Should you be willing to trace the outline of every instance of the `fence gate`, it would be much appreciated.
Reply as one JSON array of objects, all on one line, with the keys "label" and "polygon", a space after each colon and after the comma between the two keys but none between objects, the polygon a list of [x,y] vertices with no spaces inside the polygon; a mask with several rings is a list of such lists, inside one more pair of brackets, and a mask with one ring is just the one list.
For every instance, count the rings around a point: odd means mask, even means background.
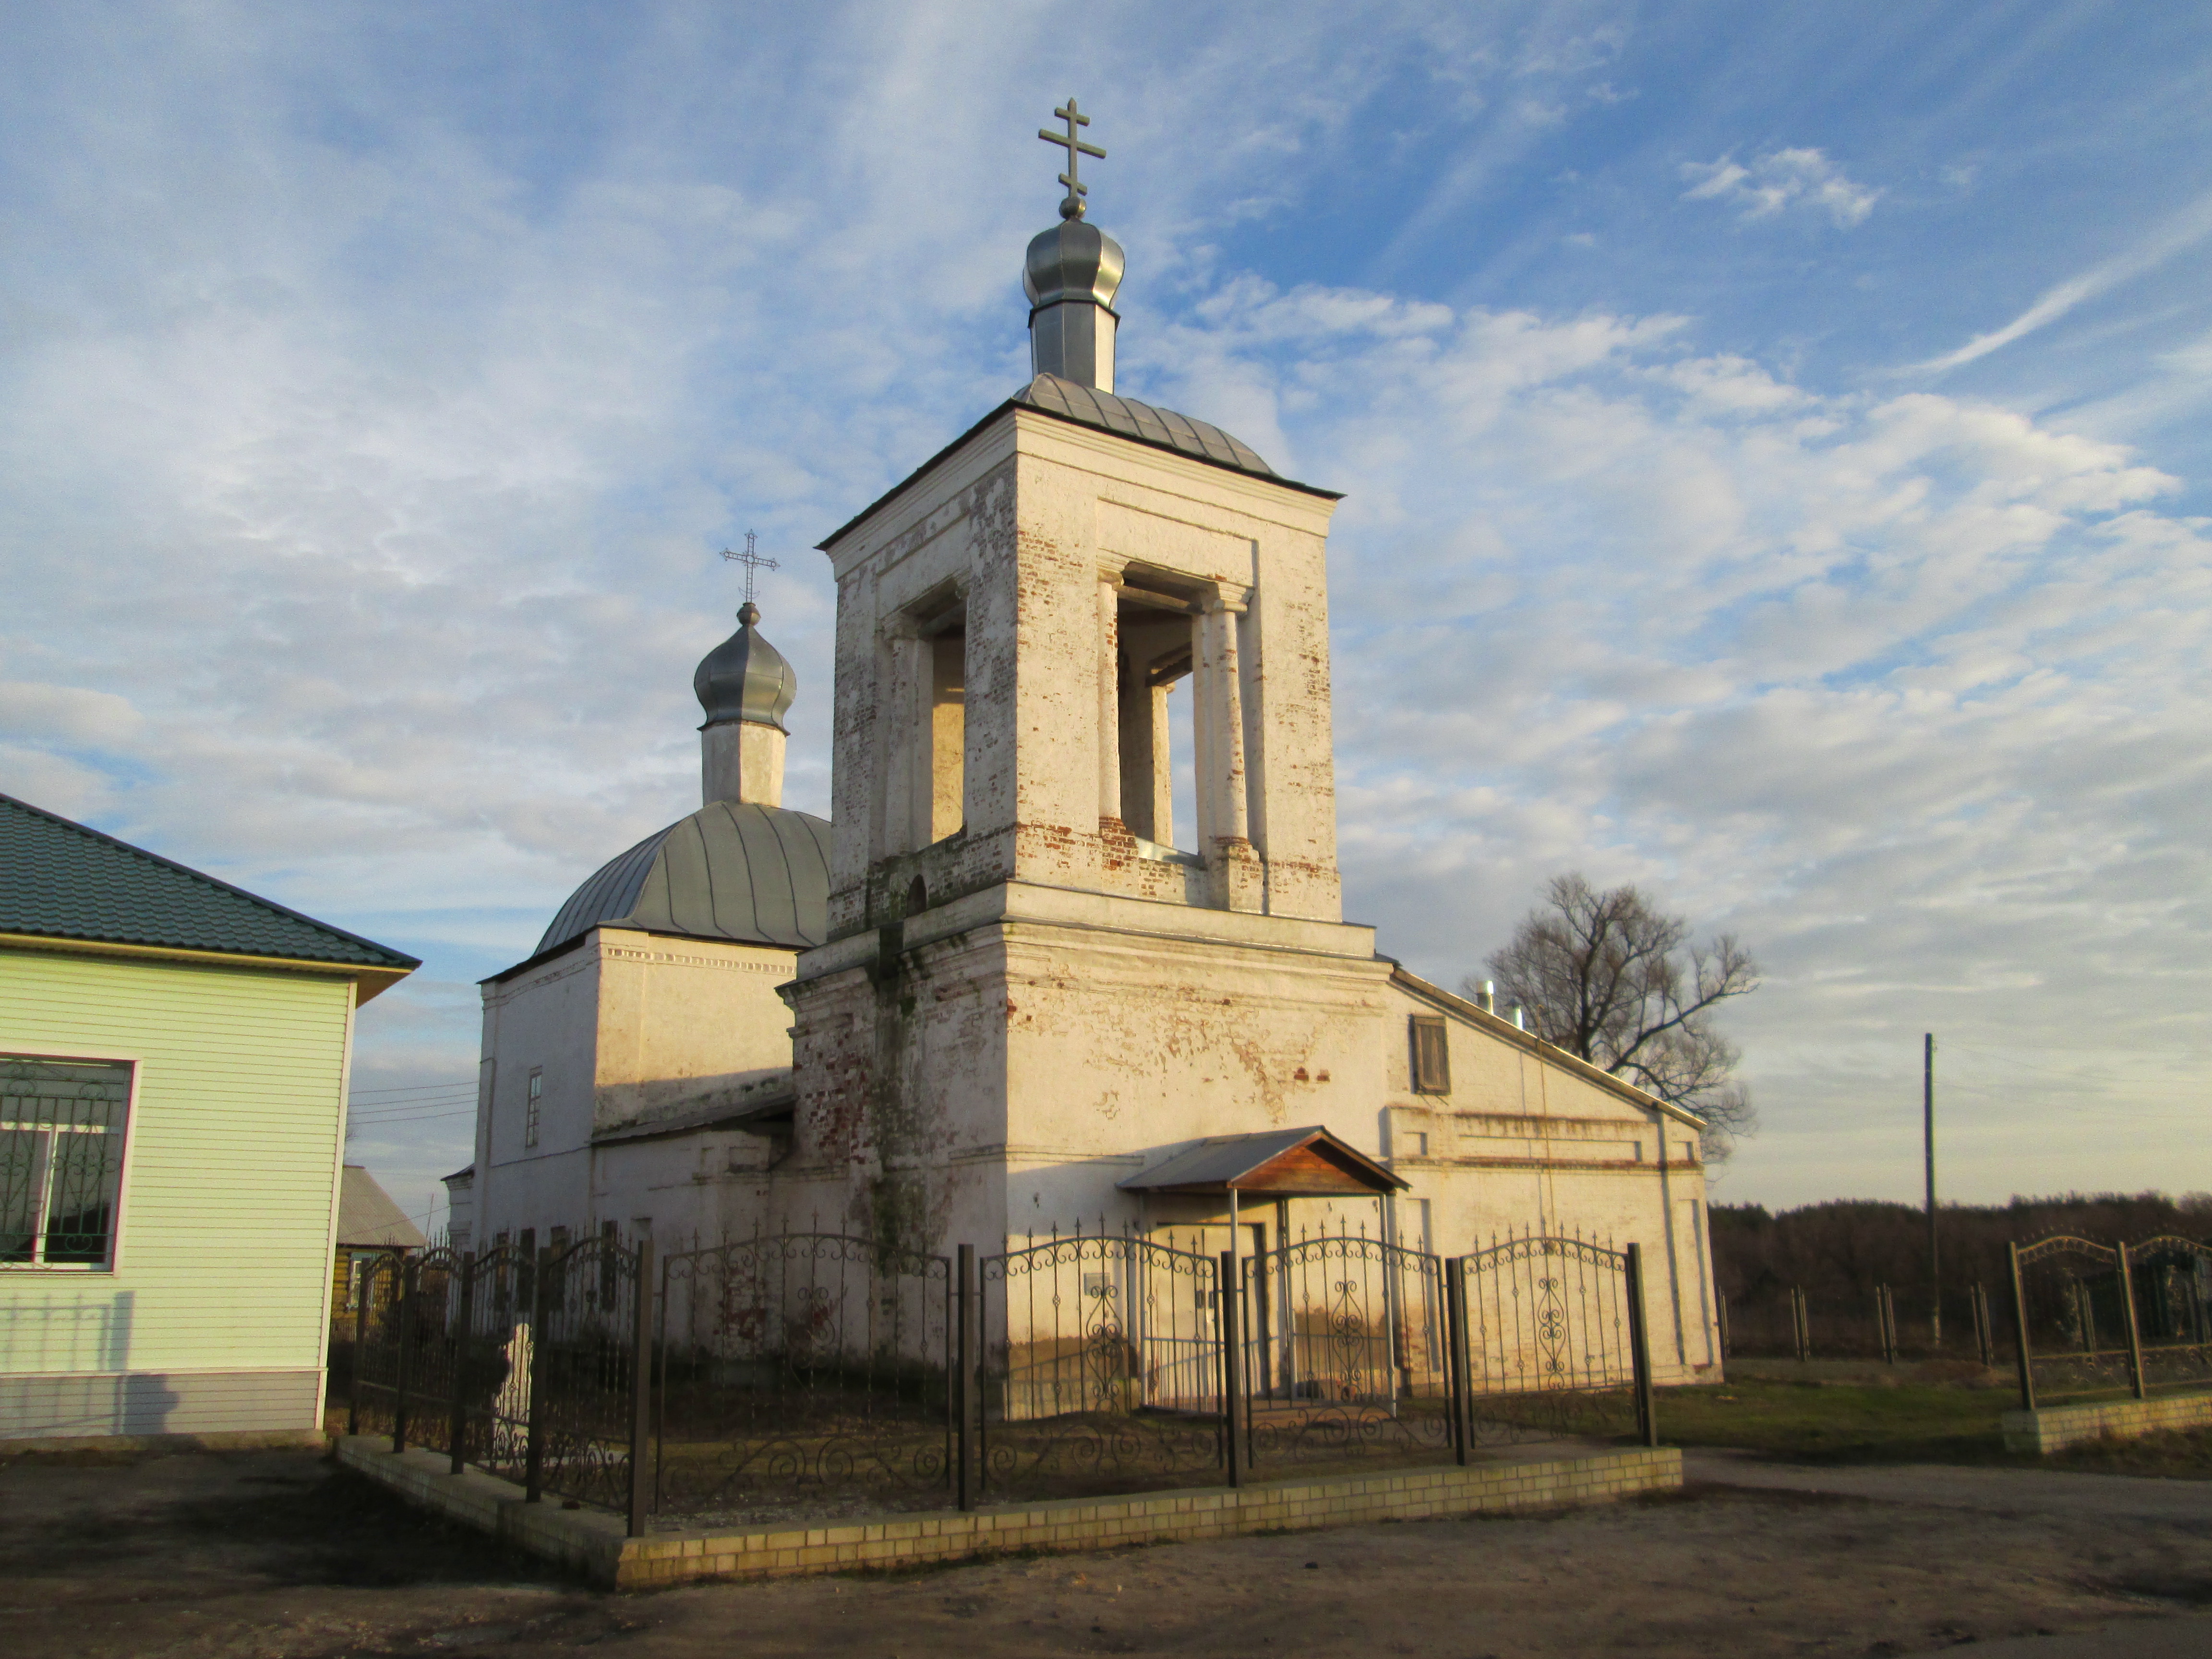
[{"label": "fence gate", "polygon": [[1243,1260],[1240,1313],[1246,1427],[1251,1468],[1380,1456],[1401,1462],[1451,1451],[1449,1354],[1441,1262],[1436,1257],[1363,1235],[1323,1234],[1290,1242]]},{"label": "fence gate", "polygon": [[659,1319],[655,1507],[665,1513],[720,1515],[848,1489],[883,1497],[901,1491],[927,1494],[933,1506],[949,1504],[953,1465],[951,1275],[947,1258],[881,1247],[864,1238],[814,1233],[760,1237],[670,1255],[664,1265]]},{"label": "fence gate", "polygon": [[1656,1444],[1650,1360],[1644,1321],[1640,1251],[1572,1236],[1516,1237],[1462,1258],[1456,1263],[1463,1304],[1470,1439],[1478,1445],[1570,1436],[1636,1435],[1644,1444]]},{"label": "fence gate", "polygon": [[1047,1495],[1079,1483],[1085,1490],[1139,1489],[1166,1477],[1225,1468],[1227,1459],[1218,1267],[1209,1255],[1134,1236],[1101,1233],[1037,1242],[981,1260],[981,1337],[978,1368],[981,1484],[996,1496]]}]

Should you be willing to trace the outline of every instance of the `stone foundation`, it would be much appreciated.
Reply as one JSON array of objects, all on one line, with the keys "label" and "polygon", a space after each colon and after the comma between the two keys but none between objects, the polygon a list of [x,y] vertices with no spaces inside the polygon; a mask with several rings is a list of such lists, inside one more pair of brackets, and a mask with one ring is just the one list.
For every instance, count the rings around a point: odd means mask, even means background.
[{"label": "stone foundation", "polygon": [[557,1502],[526,1504],[519,1487],[471,1469],[453,1476],[445,1456],[416,1450],[394,1455],[383,1438],[352,1436],[337,1442],[339,1461],[423,1506],[583,1571],[599,1583],[626,1590],[712,1578],[760,1578],[886,1569],[1020,1552],[1072,1552],[1279,1531],[1580,1506],[1681,1486],[1682,1455],[1675,1449],[1611,1450],[1545,1459],[1400,1470],[1361,1476],[1036,1503],[979,1510],[899,1515],[834,1526],[664,1533],[628,1539],[622,1520],[602,1512],[562,1510]]},{"label": "stone foundation", "polygon": [[2102,1438],[2133,1438],[2160,1431],[2212,1425],[2212,1394],[2194,1394],[2159,1398],[2087,1403],[2005,1412],[2001,1421],[2006,1450],[2047,1454],[2075,1443]]}]

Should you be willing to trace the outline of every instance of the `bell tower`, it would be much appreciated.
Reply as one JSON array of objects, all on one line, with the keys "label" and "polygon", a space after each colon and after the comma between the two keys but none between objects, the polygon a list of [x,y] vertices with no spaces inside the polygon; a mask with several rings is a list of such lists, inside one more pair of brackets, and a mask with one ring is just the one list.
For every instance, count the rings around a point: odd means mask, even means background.
[{"label": "bell tower", "polygon": [[[1143,1164],[1145,1145],[1271,1127],[1284,1108],[1272,1074],[1329,1077],[1329,1053],[1356,1042],[1377,973],[1370,929],[1343,926],[1336,861],[1325,541],[1337,494],[1281,477],[1251,448],[1211,424],[1115,393],[1111,379],[1122,250],[1084,220],[1079,116],[1073,98],[1059,113],[1070,158],[1061,224],[1032,241],[1024,264],[1036,376],[900,484],[821,543],[837,580],[830,944],[801,957],[788,998],[796,1015],[799,1159],[842,1187],[848,1218],[910,1218],[915,1242],[984,1236],[1044,1206],[1047,1186],[1099,1189],[1069,1217],[1117,1201],[1112,1183],[1066,1170],[1099,1156]],[[1061,1172],[1013,1197],[1024,1159],[1036,1155]],[[1188,769],[1195,821],[1176,822],[1171,778]],[[1190,754],[1180,755],[1170,736],[1175,698],[1188,700]]]}]

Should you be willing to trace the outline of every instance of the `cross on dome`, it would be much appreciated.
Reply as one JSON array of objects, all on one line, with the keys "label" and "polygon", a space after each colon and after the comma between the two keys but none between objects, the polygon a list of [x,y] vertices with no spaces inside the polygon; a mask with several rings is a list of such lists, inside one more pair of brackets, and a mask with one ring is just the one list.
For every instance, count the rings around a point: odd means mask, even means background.
[{"label": "cross on dome", "polygon": [[[719,556],[725,560],[738,563],[745,568],[744,609],[754,609],[756,573],[761,569],[775,570],[780,568],[779,562],[773,558],[757,554],[756,532],[749,529],[745,533],[745,550],[741,554],[725,548]],[[757,610],[755,617],[740,617],[748,623],[757,619]]]},{"label": "cross on dome", "polygon": [[1056,107],[1053,114],[1067,124],[1065,135],[1040,128],[1038,136],[1042,140],[1063,147],[1069,154],[1068,170],[1058,175],[1058,181],[1066,186],[1068,192],[1060,207],[1062,220],[1081,219],[1085,212],[1087,187],[1079,182],[1079,156],[1085,155],[1104,160],[1107,151],[1079,138],[1078,128],[1091,125],[1091,118],[1080,112],[1076,98],[1070,94],[1064,106]]}]

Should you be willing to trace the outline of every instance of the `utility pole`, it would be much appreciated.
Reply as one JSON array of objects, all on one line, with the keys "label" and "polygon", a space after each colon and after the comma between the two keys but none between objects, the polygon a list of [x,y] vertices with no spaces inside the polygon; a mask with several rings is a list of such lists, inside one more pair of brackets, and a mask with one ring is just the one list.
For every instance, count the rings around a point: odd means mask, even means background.
[{"label": "utility pole", "polygon": [[1942,1341],[1936,1152],[1934,1067],[1936,1041],[1933,1033],[1924,1034],[1923,1062],[1923,1124],[1926,1205],[1931,1309],[1931,1346],[1939,1350]]}]

